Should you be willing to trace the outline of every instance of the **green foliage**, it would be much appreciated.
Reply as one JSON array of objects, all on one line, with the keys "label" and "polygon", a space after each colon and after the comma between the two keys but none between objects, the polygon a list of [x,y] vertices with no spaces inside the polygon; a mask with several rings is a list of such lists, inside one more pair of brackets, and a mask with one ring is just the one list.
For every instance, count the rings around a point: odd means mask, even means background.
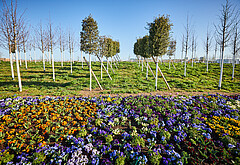
[{"label": "green foliage", "polygon": [[110,143],[114,140],[113,139],[112,135],[106,135],[105,137],[106,143]]},{"label": "green foliage", "polygon": [[151,164],[155,165],[159,165],[161,162],[162,157],[159,152],[157,155],[155,152],[151,152],[150,156],[149,160],[150,159]]},{"label": "green foliage", "polygon": [[118,165],[124,165],[125,163],[125,159],[127,158],[123,156],[119,156],[116,160],[115,164]]},{"label": "green foliage", "polygon": [[225,146],[228,146],[228,144],[236,145],[238,143],[234,140],[235,139],[230,136],[226,135],[221,137],[220,138],[222,142],[223,142]]},{"label": "green foliage", "polygon": [[170,32],[172,24],[171,25],[169,17],[168,15],[166,16],[163,15],[156,18],[153,23],[149,23],[149,39],[150,51],[153,56],[162,56],[166,54],[169,43],[170,37]]},{"label": "green foliage", "polygon": [[134,136],[131,142],[132,145],[135,146],[140,145],[141,147],[145,147],[145,142],[143,138],[139,136]]},{"label": "green foliage", "polygon": [[97,126],[101,126],[101,125],[103,121],[103,119],[99,118],[98,117],[95,121],[95,125]]},{"label": "green foliage", "polygon": [[43,152],[39,152],[39,154],[37,151],[35,154],[34,152],[34,157],[35,157],[33,161],[33,165],[38,165],[44,162],[46,158],[46,156]]},{"label": "green foliage", "polygon": [[9,151],[10,150],[7,150],[3,152],[2,155],[1,157],[0,155],[0,165],[2,164],[6,164],[11,161],[13,160],[14,156],[14,154],[10,154]]},{"label": "green foliage", "polygon": [[83,126],[79,131],[77,137],[85,137],[87,135],[87,131]]},{"label": "green foliage", "polygon": [[82,32],[80,33],[81,41],[81,50],[88,54],[93,54],[97,52],[98,44],[98,36],[99,34],[97,22],[93,19],[91,15],[87,16],[82,22]]}]

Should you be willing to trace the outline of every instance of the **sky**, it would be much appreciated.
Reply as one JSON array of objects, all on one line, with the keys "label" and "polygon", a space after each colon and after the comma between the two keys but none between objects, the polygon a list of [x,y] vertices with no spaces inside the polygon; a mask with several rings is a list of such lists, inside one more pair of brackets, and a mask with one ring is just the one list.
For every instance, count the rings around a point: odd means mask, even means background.
[{"label": "sky", "polygon": [[[181,58],[181,53],[182,35],[186,33],[185,28],[187,21],[187,15],[189,18],[189,23],[197,38],[197,51],[196,55],[198,58],[205,56],[204,47],[204,41],[206,37],[207,27],[209,27],[209,30],[213,36],[215,29],[214,24],[219,25],[219,20],[218,16],[220,13],[221,5],[225,3],[225,0],[37,0],[18,0],[18,10],[20,14],[24,11],[24,17],[27,23],[34,29],[39,24],[40,20],[46,29],[50,17],[55,28],[61,25],[62,28],[67,34],[70,29],[75,35],[75,40],[79,42],[82,20],[90,14],[97,21],[100,34],[101,35],[111,36],[112,39],[120,41],[120,56],[122,60],[126,60],[135,57],[133,50],[133,46],[137,38],[142,37],[148,34],[147,23],[153,22],[156,17],[160,15],[169,15],[171,23],[173,24],[172,31],[172,36],[177,42],[176,58]],[[58,47],[56,46],[54,50],[54,58],[56,61],[60,61],[60,52]],[[78,60],[80,54],[79,47],[76,47],[74,55],[75,60]],[[239,8],[240,6],[240,0],[230,0],[231,3]],[[215,40],[212,40],[212,48],[210,52],[210,57],[214,55]],[[3,55],[3,57],[8,58],[8,51],[4,50],[0,47],[0,51]],[[226,50],[226,57],[231,58],[231,50],[230,47]],[[37,59],[40,59],[41,55],[40,51],[36,50]],[[66,52],[66,60],[70,57]],[[2,0],[0,3],[0,8],[2,8]],[[167,58],[167,56],[163,56],[163,58]],[[217,55],[219,57],[219,50]],[[10,2],[10,0],[5,1]]]}]

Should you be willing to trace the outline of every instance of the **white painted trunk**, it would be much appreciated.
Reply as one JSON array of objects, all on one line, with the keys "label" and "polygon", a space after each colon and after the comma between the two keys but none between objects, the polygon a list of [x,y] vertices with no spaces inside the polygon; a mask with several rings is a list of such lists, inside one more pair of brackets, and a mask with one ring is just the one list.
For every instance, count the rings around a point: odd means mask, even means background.
[{"label": "white painted trunk", "polygon": [[72,73],[72,56],[70,52],[70,63],[71,75]]},{"label": "white painted trunk", "polygon": [[206,67],[206,72],[208,72],[208,53],[207,51],[206,58],[206,63],[207,69]]},{"label": "white painted trunk", "polygon": [[141,59],[142,61],[142,73],[143,71],[143,58]]},{"label": "white painted trunk", "polygon": [[103,61],[103,57],[101,57],[101,81],[102,79],[102,69]]},{"label": "white painted trunk", "polygon": [[155,83],[155,90],[157,90],[157,86],[158,72],[158,57],[156,57],[156,70]]},{"label": "white painted trunk", "polygon": [[81,56],[82,68],[83,70],[83,59],[82,50],[81,52]]},{"label": "white painted trunk", "polygon": [[235,65],[235,53],[233,56],[232,67],[233,65],[232,74],[232,81],[234,79],[234,75]]},{"label": "white painted trunk", "polygon": [[90,85],[89,89],[91,92],[92,88],[92,80],[91,67],[91,55],[89,53],[89,64],[90,78]]},{"label": "white painted trunk", "polygon": [[20,73],[19,62],[18,57],[18,53],[17,52],[19,51],[16,51],[16,61],[17,71],[19,86],[19,91],[22,92],[22,86]]},{"label": "white painted trunk", "polygon": [[186,64],[187,60],[186,62],[187,54],[186,52],[185,56],[184,69],[184,75],[186,78]]},{"label": "white painted trunk", "polygon": [[223,63],[224,59],[223,61],[224,51],[221,51],[222,55],[221,56],[221,64],[220,62],[221,68],[219,81],[218,90],[221,90],[221,86],[223,73]]},{"label": "white painted trunk", "polygon": [[26,52],[24,52],[25,58],[25,66],[27,70],[27,59]]},{"label": "white painted trunk", "polygon": [[42,57],[43,65],[44,73],[45,71],[45,62],[44,53],[42,53]]},{"label": "white painted trunk", "polygon": [[63,54],[61,50],[61,67],[63,67]]},{"label": "white painted trunk", "polygon": [[11,70],[12,78],[14,81],[14,71],[13,66],[12,53],[9,54],[10,58],[10,62]]},{"label": "white painted trunk", "polygon": [[138,58],[139,64],[139,68],[140,66],[140,58]]},{"label": "white painted trunk", "polygon": [[148,61],[146,61],[147,65],[146,66],[146,80],[148,80]]},{"label": "white painted trunk", "polygon": [[63,51],[63,60],[65,63],[65,51]]},{"label": "white painted trunk", "polygon": [[54,64],[54,60],[53,53],[51,53],[52,57],[52,64],[53,76],[53,81],[55,81],[55,75]]}]

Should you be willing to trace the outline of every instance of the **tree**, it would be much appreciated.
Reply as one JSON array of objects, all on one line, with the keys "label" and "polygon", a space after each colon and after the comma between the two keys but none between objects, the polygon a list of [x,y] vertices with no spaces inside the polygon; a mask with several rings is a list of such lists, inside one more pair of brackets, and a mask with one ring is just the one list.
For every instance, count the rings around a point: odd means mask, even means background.
[{"label": "tree", "polygon": [[0,27],[0,38],[1,43],[0,45],[2,45],[9,50],[10,59],[11,67],[12,77],[14,80],[13,68],[12,53],[15,53],[16,59],[17,73],[18,77],[19,89],[20,93],[22,90],[22,86],[20,72],[18,57],[17,44],[21,43],[22,38],[25,34],[26,25],[23,19],[23,13],[19,15],[17,11],[17,3],[15,0],[15,5],[12,0],[11,1],[10,6],[8,6],[5,0],[3,0],[3,6],[1,18]]},{"label": "tree", "polygon": [[208,67],[209,55],[209,51],[211,47],[212,39],[211,34],[208,29],[207,27],[207,31],[206,40],[204,44],[205,45],[206,57],[206,72],[208,72]]},{"label": "tree", "polygon": [[58,38],[59,43],[59,47],[61,55],[61,67],[63,67],[63,42],[62,31],[61,26],[60,24],[58,35],[59,33],[59,40]]},{"label": "tree", "polygon": [[[162,56],[167,53],[167,49],[169,44],[170,38],[170,32],[172,24],[171,25],[170,20],[168,14],[167,16],[162,16],[156,17],[153,23],[149,23],[149,39],[150,51],[151,55],[156,57],[156,75],[155,80],[156,78],[155,85],[156,91],[157,89],[157,82],[158,60],[158,56]],[[161,69],[160,72],[161,74]],[[165,82],[167,83],[166,80]]]},{"label": "tree", "polygon": [[106,40],[107,44],[107,52],[105,56],[107,59],[107,70],[108,72],[108,67],[109,59],[108,61],[109,57],[112,57],[113,51],[113,40],[111,38],[107,38]]},{"label": "tree", "polygon": [[[140,54],[144,59],[149,58],[151,57],[149,45],[149,37],[150,36],[146,35],[141,39],[140,40]],[[148,79],[148,61],[146,60],[147,63],[146,68],[146,79]]]},{"label": "tree", "polygon": [[182,42],[181,55],[181,62],[183,62],[182,59],[183,59],[184,47],[184,42],[185,44],[184,37],[185,39],[184,35],[184,33],[182,37]]},{"label": "tree", "polygon": [[[232,45],[231,43],[233,51],[233,56],[232,67],[233,65],[232,74],[232,81],[234,78],[235,62],[236,55],[237,55],[240,49],[240,34],[239,25],[240,21],[239,17],[238,17],[237,17],[234,24],[233,34]],[[239,12],[238,15],[239,16]]]},{"label": "tree", "polygon": [[168,49],[167,55],[169,56],[169,70],[170,68],[171,56],[175,56],[174,55],[176,51],[176,40],[174,40],[170,41],[170,43]]},{"label": "tree", "polygon": [[189,38],[191,34],[190,29],[189,19],[187,15],[187,25],[185,26],[185,30],[186,34],[184,40],[185,53],[184,64],[184,77],[186,77],[186,69],[187,55],[189,47],[190,49],[189,41],[190,43]]},{"label": "tree", "polygon": [[196,42],[195,39],[196,41],[195,37],[194,32],[192,35],[192,43],[191,47],[192,53],[192,68],[193,66],[194,61],[194,57],[195,43]]},{"label": "tree", "polygon": [[222,6],[221,12],[219,16],[220,23],[218,24],[220,25],[215,25],[215,28],[217,33],[216,38],[217,36],[217,41],[221,48],[221,62],[220,66],[221,66],[219,82],[218,86],[218,90],[222,89],[221,88],[223,71],[223,63],[225,47],[227,47],[231,37],[231,33],[233,29],[233,26],[234,20],[236,16],[235,12],[235,8],[232,7],[232,3],[231,5],[228,0],[225,1],[227,2],[223,5]]},{"label": "tree", "polygon": [[43,69],[45,73],[45,64],[44,51],[45,51],[47,46],[46,43],[47,45],[46,40],[46,33],[43,29],[42,27],[42,23],[40,22],[37,29],[36,28],[37,39],[38,37],[37,41],[37,45],[38,49],[42,52],[42,55]]},{"label": "tree", "polygon": [[[55,36],[53,31],[53,27],[51,26],[53,26],[51,20],[51,18],[49,18],[48,29],[48,42],[49,40],[48,45],[49,50],[50,48],[51,53],[52,65],[53,77],[53,81],[55,81],[55,76],[54,63],[53,48],[55,45]],[[49,60],[50,62],[50,57]]]},{"label": "tree", "polygon": [[95,53],[97,53],[96,52],[98,48],[98,36],[99,34],[97,22],[93,19],[91,15],[87,16],[82,22],[82,32],[80,33],[81,37],[81,51],[83,51],[88,54],[89,54],[89,60],[90,78],[90,92],[91,90],[92,77],[91,70],[91,55]]}]

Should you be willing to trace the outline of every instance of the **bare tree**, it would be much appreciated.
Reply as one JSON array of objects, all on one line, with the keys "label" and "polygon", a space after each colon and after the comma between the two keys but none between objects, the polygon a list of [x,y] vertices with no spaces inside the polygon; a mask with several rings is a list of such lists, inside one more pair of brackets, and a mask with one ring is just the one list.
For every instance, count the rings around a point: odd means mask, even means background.
[{"label": "bare tree", "polygon": [[43,67],[45,73],[45,63],[44,52],[46,48],[46,41],[45,43],[46,37],[46,33],[43,29],[42,27],[42,23],[40,22],[37,29],[36,28],[37,39],[38,37],[37,41],[37,45],[38,49],[42,52],[42,55]]},{"label": "bare tree", "polygon": [[184,77],[186,77],[186,70],[187,56],[188,51],[190,47],[189,42],[190,44],[189,38],[191,34],[190,29],[189,19],[187,15],[187,25],[185,26],[185,30],[186,34],[184,40],[185,54],[184,63],[185,61],[184,68]]},{"label": "bare tree", "polygon": [[59,35],[59,40],[58,38],[59,43],[59,47],[61,55],[61,67],[63,67],[63,40],[62,33],[61,24],[59,27],[59,33],[58,31]]},{"label": "bare tree", "polygon": [[52,61],[52,65],[53,77],[53,81],[55,81],[55,74],[54,63],[53,48],[55,45],[55,37],[52,25],[51,19],[49,16],[48,31],[48,48],[51,53],[51,56],[48,56],[52,58],[50,59],[49,57],[49,61],[53,60]]},{"label": "bare tree", "polygon": [[235,12],[235,8],[230,4],[228,0],[226,0],[226,2],[223,6],[222,4],[222,9],[220,14],[219,17],[220,22],[219,25],[215,25],[216,30],[217,34],[217,41],[221,48],[221,68],[219,82],[218,87],[219,91],[221,89],[223,70],[223,65],[224,53],[225,47],[227,47],[231,37],[231,33],[233,29],[233,26],[234,20],[236,16]]},{"label": "bare tree", "polygon": [[[17,47],[20,42],[21,44],[21,40],[24,35],[25,35],[24,30],[26,29],[26,25],[23,19],[23,17],[24,11],[23,13],[19,15],[17,11],[17,2],[16,0],[14,4],[12,0],[11,1],[10,6],[8,6],[5,0],[3,0],[3,7],[0,26],[1,43],[6,43],[0,45],[5,45],[5,47],[9,49],[10,59],[11,66],[11,70],[13,73],[13,68],[12,53],[15,53],[16,59],[17,72],[19,85],[19,90],[21,93],[22,89],[22,86],[20,72],[18,57],[18,54]],[[14,80],[14,75],[12,72],[12,77]]]},{"label": "bare tree", "polygon": [[207,30],[206,41],[204,42],[205,48],[204,46],[206,53],[206,72],[208,72],[208,68],[209,56],[209,51],[211,47],[212,39],[211,32],[210,34],[209,29],[207,26]]},{"label": "bare tree", "polygon": [[[237,55],[240,49],[240,33],[239,26],[240,20],[238,16],[237,18],[234,25],[234,33],[232,41],[233,54],[233,58],[232,65],[233,66],[232,73],[232,81],[234,78],[235,62],[236,55]],[[239,17],[239,12],[238,15]]]}]

